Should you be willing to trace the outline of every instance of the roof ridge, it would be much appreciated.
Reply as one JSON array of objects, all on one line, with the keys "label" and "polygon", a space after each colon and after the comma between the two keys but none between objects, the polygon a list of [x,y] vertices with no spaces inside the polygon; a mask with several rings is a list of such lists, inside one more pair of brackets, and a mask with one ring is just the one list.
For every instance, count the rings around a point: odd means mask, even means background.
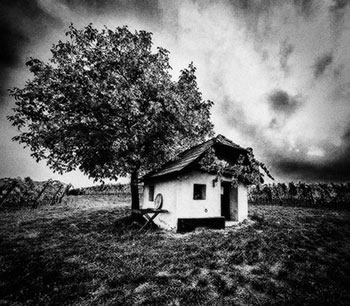
[{"label": "roof ridge", "polygon": [[246,149],[239,145],[234,142],[221,134],[219,134],[214,138],[217,140],[224,139],[222,140],[226,141],[232,145],[236,147],[241,149],[246,150]]},{"label": "roof ridge", "polygon": [[205,151],[209,148],[217,144],[233,148],[233,149],[245,151],[246,150],[224,136],[220,134],[216,135],[218,136],[213,137],[206,141],[199,144],[193,146],[177,154],[175,158],[163,164],[158,170],[152,171],[145,175],[145,177],[162,176],[170,173],[177,172],[184,170],[188,166],[200,158]]},{"label": "roof ridge", "polygon": [[193,146],[179,153],[177,156],[181,155],[197,147],[204,145],[209,142],[215,139],[217,137],[213,137],[208,140]]}]

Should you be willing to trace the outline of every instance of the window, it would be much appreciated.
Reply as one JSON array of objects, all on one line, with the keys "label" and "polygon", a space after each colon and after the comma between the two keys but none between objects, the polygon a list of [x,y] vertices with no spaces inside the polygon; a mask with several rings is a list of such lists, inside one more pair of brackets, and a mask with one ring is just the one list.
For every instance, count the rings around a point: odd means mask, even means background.
[{"label": "window", "polygon": [[205,200],[206,198],[206,185],[204,184],[194,184],[193,199],[196,200]]},{"label": "window", "polygon": [[149,201],[154,201],[154,185],[150,185],[149,188]]}]

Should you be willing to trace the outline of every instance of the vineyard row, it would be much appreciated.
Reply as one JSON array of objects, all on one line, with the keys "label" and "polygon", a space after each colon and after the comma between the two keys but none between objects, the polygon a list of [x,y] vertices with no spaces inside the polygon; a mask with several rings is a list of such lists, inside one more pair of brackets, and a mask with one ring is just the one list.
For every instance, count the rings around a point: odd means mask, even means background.
[{"label": "vineyard row", "polygon": [[42,182],[34,182],[31,178],[27,177],[23,179],[19,178],[6,178],[0,179],[0,209],[17,209],[25,207],[36,208],[43,205],[53,205],[61,202],[64,197],[72,186],[69,183],[68,185],[56,180],[50,180]]}]

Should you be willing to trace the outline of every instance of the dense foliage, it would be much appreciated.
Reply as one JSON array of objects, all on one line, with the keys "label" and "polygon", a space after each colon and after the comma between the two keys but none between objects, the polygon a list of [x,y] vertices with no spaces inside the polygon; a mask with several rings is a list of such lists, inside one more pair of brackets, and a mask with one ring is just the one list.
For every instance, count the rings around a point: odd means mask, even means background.
[{"label": "dense foliage", "polygon": [[26,63],[34,77],[22,88],[14,88],[9,93],[17,100],[13,115],[8,117],[14,126],[18,127],[20,134],[13,139],[28,146],[32,151],[32,156],[38,160],[44,159],[53,170],[61,173],[79,168],[82,172],[97,180],[106,178],[113,179],[130,174],[132,182],[133,206],[137,207],[137,181],[139,174],[156,168],[176,155],[179,150],[202,141],[212,133],[212,124],[209,119],[212,102],[203,100],[196,81],[195,68],[192,63],[181,72],[178,81],[173,81],[170,74],[169,53],[166,49],[158,47],[156,51],[152,50],[152,33],[144,31],[132,32],[126,27],[118,27],[114,31],[106,28],[99,31],[90,25],[80,30],[71,25],[67,33],[68,40],[59,42],[51,48],[52,58],[46,63],[38,59],[32,58]]},{"label": "dense foliage", "polygon": [[200,162],[201,168],[209,172],[216,174],[218,179],[223,176],[230,177],[233,185],[237,185],[238,181],[248,185],[264,183],[264,173],[273,180],[274,179],[265,164],[255,159],[252,148],[247,148],[245,154],[240,154],[235,162],[231,162],[217,158],[214,147],[207,152]]}]

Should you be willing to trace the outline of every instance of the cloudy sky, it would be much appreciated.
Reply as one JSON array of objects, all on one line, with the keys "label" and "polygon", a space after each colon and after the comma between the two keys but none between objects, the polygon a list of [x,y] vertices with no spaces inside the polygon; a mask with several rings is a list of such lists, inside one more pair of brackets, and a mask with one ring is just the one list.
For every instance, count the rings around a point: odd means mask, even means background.
[{"label": "cloudy sky", "polygon": [[24,65],[25,61],[31,56],[45,60],[50,57],[50,47],[60,39],[65,39],[64,33],[71,22],[77,27],[82,27],[91,22],[99,29],[105,25],[110,28],[126,25],[133,30],[147,30],[153,33],[154,46],[161,46],[169,50],[174,79],[192,60],[197,68],[198,83],[204,98],[216,102],[211,112],[215,130],[243,146],[253,147],[256,156],[267,164],[276,178],[281,181],[299,180],[312,181],[350,181],[350,0],[239,0],[205,1],[186,0],[182,1],[82,0],[2,0],[0,6],[0,128],[1,132],[0,153],[0,177],[30,176],[35,179],[42,180],[52,177],[71,182],[76,186],[92,184],[81,173],[71,173],[61,177],[52,173],[43,162],[37,164],[30,156],[30,152],[10,140],[17,132],[6,120],[6,115],[10,114],[15,102],[7,95],[7,89],[16,86],[20,87],[31,77]]}]

